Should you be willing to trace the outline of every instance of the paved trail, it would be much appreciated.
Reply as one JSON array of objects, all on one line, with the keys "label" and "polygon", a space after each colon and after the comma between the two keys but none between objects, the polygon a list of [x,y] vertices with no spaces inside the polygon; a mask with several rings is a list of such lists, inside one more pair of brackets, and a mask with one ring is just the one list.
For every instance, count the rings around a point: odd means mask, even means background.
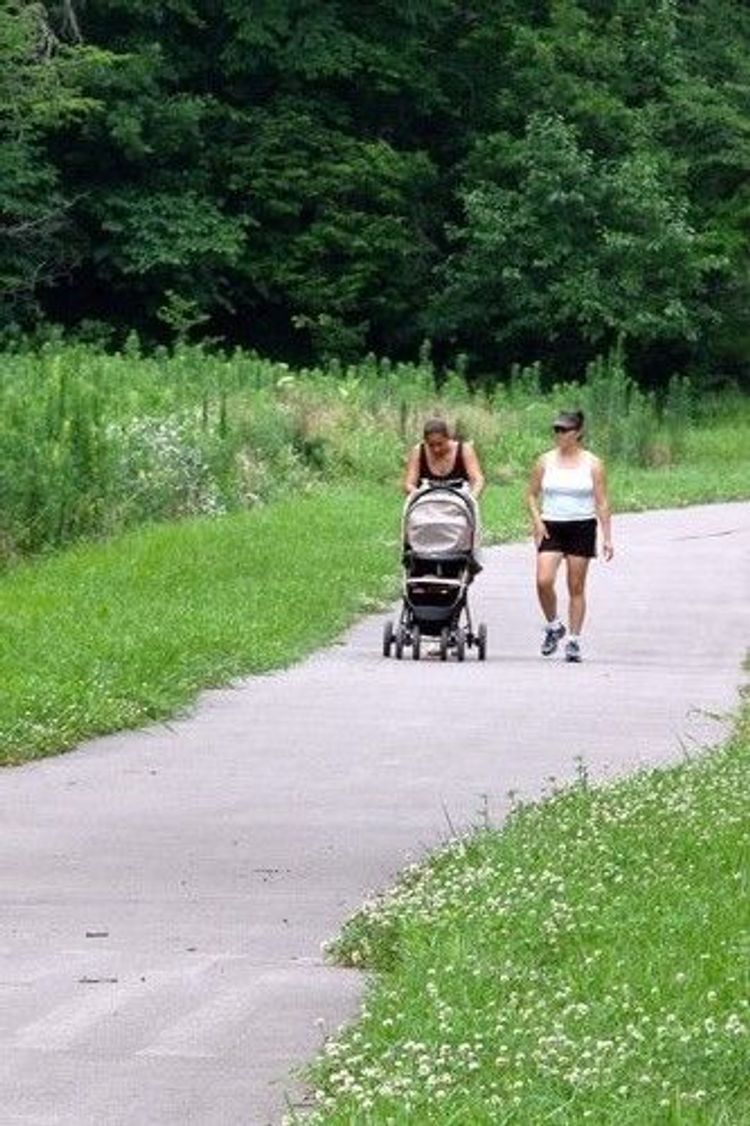
[{"label": "paved trail", "polygon": [[577,667],[538,657],[538,621],[530,587],[531,548],[523,544],[488,553],[486,570],[475,586],[474,606],[491,626],[488,663],[386,662],[378,655],[383,617],[364,620],[343,641],[286,673],[249,680],[232,690],[209,693],[186,721],[91,742],[72,754],[0,774],[0,1101],[2,1126],[251,1126],[280,1121],[291,1068],[309,1058],[328,1030],[353,1011],[362,986],[357,974],[322,966],[318,949],[371,888],[387,885],[397,870],[446,836],[446,810],[455,826],[472,823],[488,794],[491,814],[501,817],[509,790],[537,793],[549,776],[570,777],[580,753],[597,776],[671,758],[722,733],[717,717],[735,706],[750,630],[750,503],[617,518],[617,560],[593,569],[585,664]]}]

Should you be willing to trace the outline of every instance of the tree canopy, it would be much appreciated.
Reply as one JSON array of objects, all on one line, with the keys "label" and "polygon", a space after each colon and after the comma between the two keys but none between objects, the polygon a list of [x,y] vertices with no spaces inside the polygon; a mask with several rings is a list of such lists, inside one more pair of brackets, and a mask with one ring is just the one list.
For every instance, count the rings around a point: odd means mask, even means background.
[{"label": "tree canopy", "polygon": [[364,4],[325,0],[62,0],[57,3],[0,0],[0,328],[32,328],[45,318],[70,326],[135,327],[147,338],[201,333],[291,357],[355,356],[371,348],[396,355],[413,352],[426,334],[444,355],[465,351],[478,370],[502,371],[512,362],[543,358],[561,375],[617,340],[624,340],[637,372],[659,379],[677,368],[743,377],[750,366],[750,10],[729,0],[379,0]]}]

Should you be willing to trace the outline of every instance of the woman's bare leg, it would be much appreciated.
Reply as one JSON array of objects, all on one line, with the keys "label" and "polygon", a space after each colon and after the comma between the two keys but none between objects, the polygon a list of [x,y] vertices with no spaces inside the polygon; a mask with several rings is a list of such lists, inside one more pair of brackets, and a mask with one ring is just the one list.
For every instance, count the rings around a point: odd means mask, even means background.
[{"label": "woman's bare leg", "polygon": [[566,559],[567,571],[567,583],[569,595],[569,632],[576,636],[580,635],[586,612],[585,586],[588,568],[590,562],[589,558],[569,555]]},{"label": "woman's bare leg", "polygon": [[537,556],[537,592],[541,607],[547,621],[551,623],[557,616],[557,597],[555,587],[555,582],[560,564],[563,557],[560,552],[540,552]]}]

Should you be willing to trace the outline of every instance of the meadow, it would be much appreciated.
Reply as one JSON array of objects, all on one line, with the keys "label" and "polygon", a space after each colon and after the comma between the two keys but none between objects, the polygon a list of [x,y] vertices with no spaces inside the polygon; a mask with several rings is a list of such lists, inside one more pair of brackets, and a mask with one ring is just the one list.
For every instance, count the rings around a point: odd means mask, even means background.
[{"label": "meadow", "polygon": [[11,764],[62,750],[89,736],[168,717],[191,703],[199,689],[286,664],[336,637],[359,613],[384,605],[397,591],[399,569],[400,478],[405,453],[428,414],[441,414],[477,444],[489,479],[482,512],[488,540],[501,543],[527,534],[522,492],[532,458],[549,443],[549,419],[561,404],[581,404],[591,415],[591,444],[608,457],[616,511],[750,496],[750,406],[739,394],[699,399],[686,382],[675,378],[662,402],[632,385],[616,355],[593,365],[581,385],[545,389],[539,369],[512,370],[505,384],[469,391],[460,372],[449,373],[438,387],[428,357],[411,366],[369,360],[351,368],[295,372],[246,353],[224,358],[188,348],[144,358],[134,349],[112,356],[81,345],[51,344],[40,351],[7,354],[0,368],[0,462],[3,493],[0,589],[0,763]]},{"label": "meadow", "polygon": [[[442,374],[439,380],[426,352],[416,364],[394,364],[371,357],[357,365],[295,371],[244,352],[225,357],[186,346],[142,356],[135,340],[121,353],[109,354],[89,346],[51,342],[37,350],[5,353],[0,366],[0,565],[61,548],[82,539],[105,538],[144,524],[243,511],[334,483],[396,486],[407,446],[418,438],[425,415],[444,414],[461,434],[476,441],[492,485],[521,487],[535,454],[548,443],[549,415],[561,405],[581,405],[589,415],[588,439],[600,454],[631,472],[626,484],[626,504],[639,504],[639,470],[659,470],[668,494],[671,471],[692,465],[701,479],[688,487],[687,500],[740,495],[747,483],[730,476],[741,465],[750,409],[739,393],[702,396],[685,380],[674,376],[661,397],[642,391],[629,379],[617,351],[589,366],[580,385],[546,386],[539,367],[509,370],[504,381],[469,389],[460,369]],[[712,473],[724,460],[730,475],[718,488]]]}]

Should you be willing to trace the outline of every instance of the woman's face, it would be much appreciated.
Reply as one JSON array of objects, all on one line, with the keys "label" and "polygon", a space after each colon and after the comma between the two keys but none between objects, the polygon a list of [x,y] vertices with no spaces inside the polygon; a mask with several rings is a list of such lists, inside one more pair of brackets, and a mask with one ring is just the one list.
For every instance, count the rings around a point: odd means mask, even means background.
[{"label": "woman's face", "polygon": [[576,446],[580,438],[581,433],[580,429],[573,427],[564,427],[560,425],[553,426],[553,431],[557,447],[561,449],[570,449]]},{"label": "woman's face", "polygon": [[446,435],[439,433],[430,433],[425,438],[425,443],[429,450],[432,457],[436,460],[446,457],[450,449],[450,439]]}]

